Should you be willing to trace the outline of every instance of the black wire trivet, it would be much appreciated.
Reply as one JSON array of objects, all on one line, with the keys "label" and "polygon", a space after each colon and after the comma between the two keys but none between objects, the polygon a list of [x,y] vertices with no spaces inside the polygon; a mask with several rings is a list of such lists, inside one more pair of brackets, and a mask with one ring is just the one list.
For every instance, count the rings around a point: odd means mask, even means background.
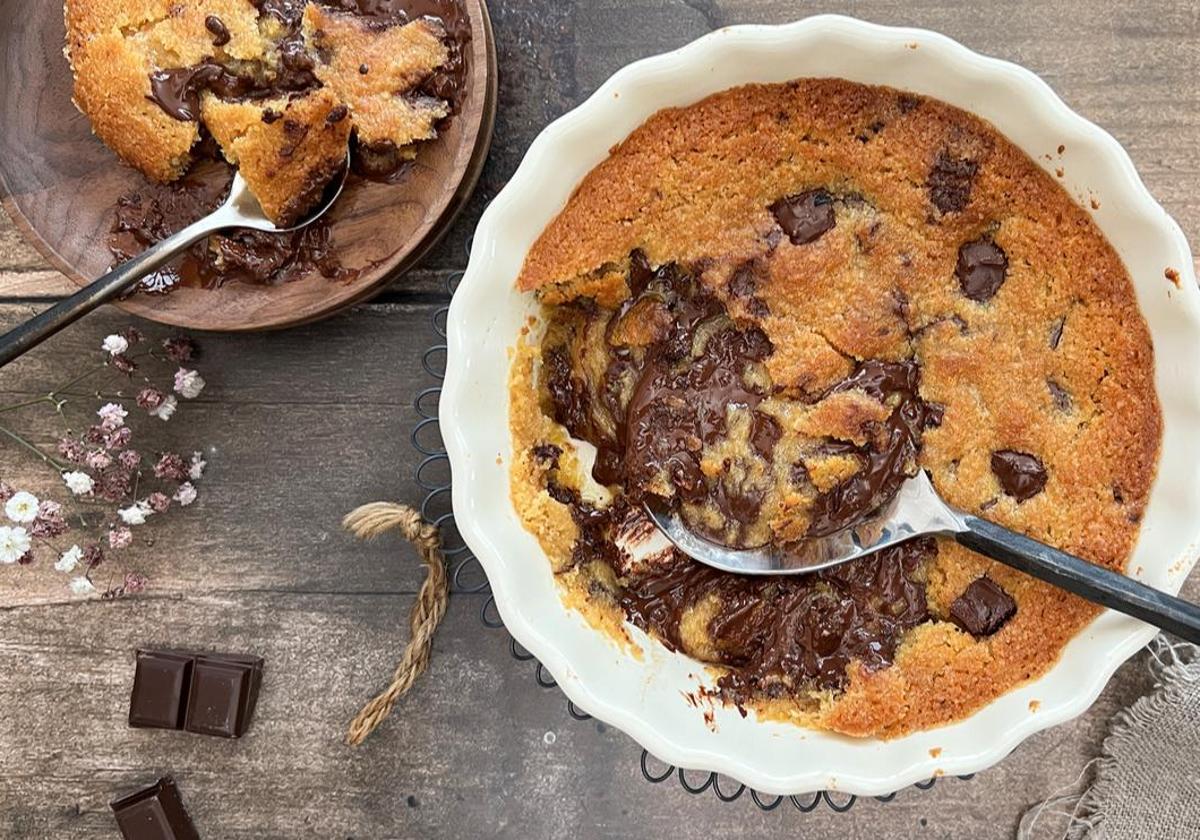
[{"label": "black wire trivet", "polygon": [[[448,306],[443,306],[433,314],[432,323],[439,340],[422,353],[422,366],[428,376],[440,383],[419,391],[413,403],[419,419],[410,436],[411,444],[423,457],[415,471],[414,480],[425,493],[421,506],[422,517],[440,528],[443,540],[443,552],[451,569],[452,591],[468,594],[489,593],[479,613],[482,624],[492,630],[504,630],[484,571],[455,528],[450,501],[450,481],[448,461],[438,426],[438,405],[447,354],[446,329]],[[803,814],[813,812],[823,801],[833,812],[844,813],[851,809],[860,797],[825,790],[802,796],[763,795],[739,782],[733,791],[722,790],[720,773],[701,774],[702,781],[697,785],[688,778],[684,769],[660,762],[643,748],[640,763],[641,773],[648,782],[659,784],[676,775],[680,786],[689,794],[700,795],[710,790],[721,802],[734,802],[747,793],[754,804],[763,811],[773,811],[787,801]],[[543,689],[554,689],[558,685],[541,663],[509,636],[510,655],[519,662],[535,662],[534,678]],[[464,273],[457,270],[447,277],[446,292],[452,297]],[[592,718],[567,699],[567,712],[578,722]],[[912,786],[920,790],[930,790],[937,781],[936,777]],[[871,797],[880,803],[895,800],[898,791],[886,795]],[[654,770],[651,763],[661,763],[664,769]],[[956,776],[962,780],[970,780],[974,774]]]}]

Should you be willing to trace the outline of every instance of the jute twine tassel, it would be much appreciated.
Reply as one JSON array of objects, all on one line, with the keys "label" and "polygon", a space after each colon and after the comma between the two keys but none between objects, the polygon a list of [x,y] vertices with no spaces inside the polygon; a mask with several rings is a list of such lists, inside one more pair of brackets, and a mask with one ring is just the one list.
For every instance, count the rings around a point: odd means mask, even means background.
[{"label": "jute twine tassel", "polygon": [[418,512],[404,505],[377,502],[361,506],[344,517],[343,526],[360,539],[371,539],[392,530],[400,530],[405,538],[416,547],[427,569],[427,574],[410,615],[410,637],[390,684],[364,706],[350,724],[345,740],[351,746],[360,745],[390,713],[396,701],[405,694],[428,665],[433,636],[446,611],[449,595],[448,581],[440,548],[440,536],[436,527],[424,522]]}]

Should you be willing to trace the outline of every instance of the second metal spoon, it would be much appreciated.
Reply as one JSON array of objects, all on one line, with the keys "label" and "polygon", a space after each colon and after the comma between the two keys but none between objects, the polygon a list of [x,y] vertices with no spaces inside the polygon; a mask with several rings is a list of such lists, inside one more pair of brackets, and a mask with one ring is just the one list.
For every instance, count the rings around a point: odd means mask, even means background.
[{"label": "second metal spoon", "polygon": [[241,228],[273,233],[287,233],[308,225],[324,214],[339,196],[349,170],[349,156],[346,162],[327,187],[319,205],[301,223],[285,228],[278,227],[265,214],[240,173],[235,172],[228,196],[221,206],[208,215],[152,246],[136,257],[118,266],[85,287],[0,337],[0,368],[102,304],[118,297],[130,290],[143,278],[172,259],[203,238],[220,231]]}]

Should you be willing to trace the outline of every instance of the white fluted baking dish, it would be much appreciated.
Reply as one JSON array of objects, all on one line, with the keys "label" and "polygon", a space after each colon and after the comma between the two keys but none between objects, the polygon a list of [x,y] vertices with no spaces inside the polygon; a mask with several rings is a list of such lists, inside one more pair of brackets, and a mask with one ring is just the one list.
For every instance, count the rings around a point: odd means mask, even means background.
[{"label": "white fluted baking dish", "polygon": [[[1048,674],[999,698],[963,721],[889,741],[859,740],[744,717],[733,709],[717,709],[711,723],[684,696],[696,688],[696,663],[642,637],[644,656],[635,659],[562,604],[547,560],[534,537],[524,530],[509,499],[508,353],[535,303],[513,287],[526,251],[580,181],[623,138],[660,108],[685,105],[735,85],[810,77],[834,77],[901,88],[940,99],[984,117],[1044,167],[1063,168],[1061,183],[1079,202],[1098,201],[1094,217],[1129,269],[1155,345],[1155,378],[1165,421],[1161,461],[1129,570],[1151,585],[1177,593],[1200,548],[1200,304],[1191,256],[1182,231],[1145,189],[1126,153],[1109,134],[1071,111],[1043,81],[1020,66],[980,55],[941,35],[923,30],[882,27],[839,16],[817,16],[784,26],[737,26],[716,31],[674,52],[639,61],[619,71],[583,104],[548,127],[535,140],[516,174],[484,214],[478,226],[469,265],[449,311],[447,368],[439,416],[452,470],[454,511],[458,529],[487,572],[500,615],[516,640],[538,657],[578,707],[626,732],[661,759],[686,768],[720,771],[765,793],[792,794],[827,788],[865,795],[884,794],[935,775],[972,773],[999,761],[1029,734],[1079,715],[1092,703],[1116,668],[1154,635],[1153,628],[1107,611],[1071,642]],[[1163,276],[1168,268],[1178,272],[1178,286]]]}]

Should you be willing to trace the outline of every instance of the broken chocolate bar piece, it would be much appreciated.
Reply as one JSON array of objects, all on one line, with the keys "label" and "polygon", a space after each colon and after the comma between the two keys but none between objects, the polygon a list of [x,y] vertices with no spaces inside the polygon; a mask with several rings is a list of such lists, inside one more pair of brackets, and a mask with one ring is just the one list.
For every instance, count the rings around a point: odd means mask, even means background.
[{"label": "broken chocolate bar piece", "polygon": [[184,729],[195,733],[235,738],[245,733],[254,710],[261,681],[263,660],[259,657],[230,654],[208,654],[177,651],[138,651],[136,672],[129,713],[129,725],[138,728]]},{"label": "broken chocolate bar piece", "polygon": [[183,805],[179,792],[172,778],[164,777],[150,787],[119,799],[111,803],[118,826],[125,840],[199,840],[199,835]]},{"label": "broken chocolate bar piece", "polygon": [[994,635],[1018,610],[1015,601],[1006,591],[987,576],[983,576],[974,580],[958,598],[950,606],[950,617],[954,624],[977,638]]}]

